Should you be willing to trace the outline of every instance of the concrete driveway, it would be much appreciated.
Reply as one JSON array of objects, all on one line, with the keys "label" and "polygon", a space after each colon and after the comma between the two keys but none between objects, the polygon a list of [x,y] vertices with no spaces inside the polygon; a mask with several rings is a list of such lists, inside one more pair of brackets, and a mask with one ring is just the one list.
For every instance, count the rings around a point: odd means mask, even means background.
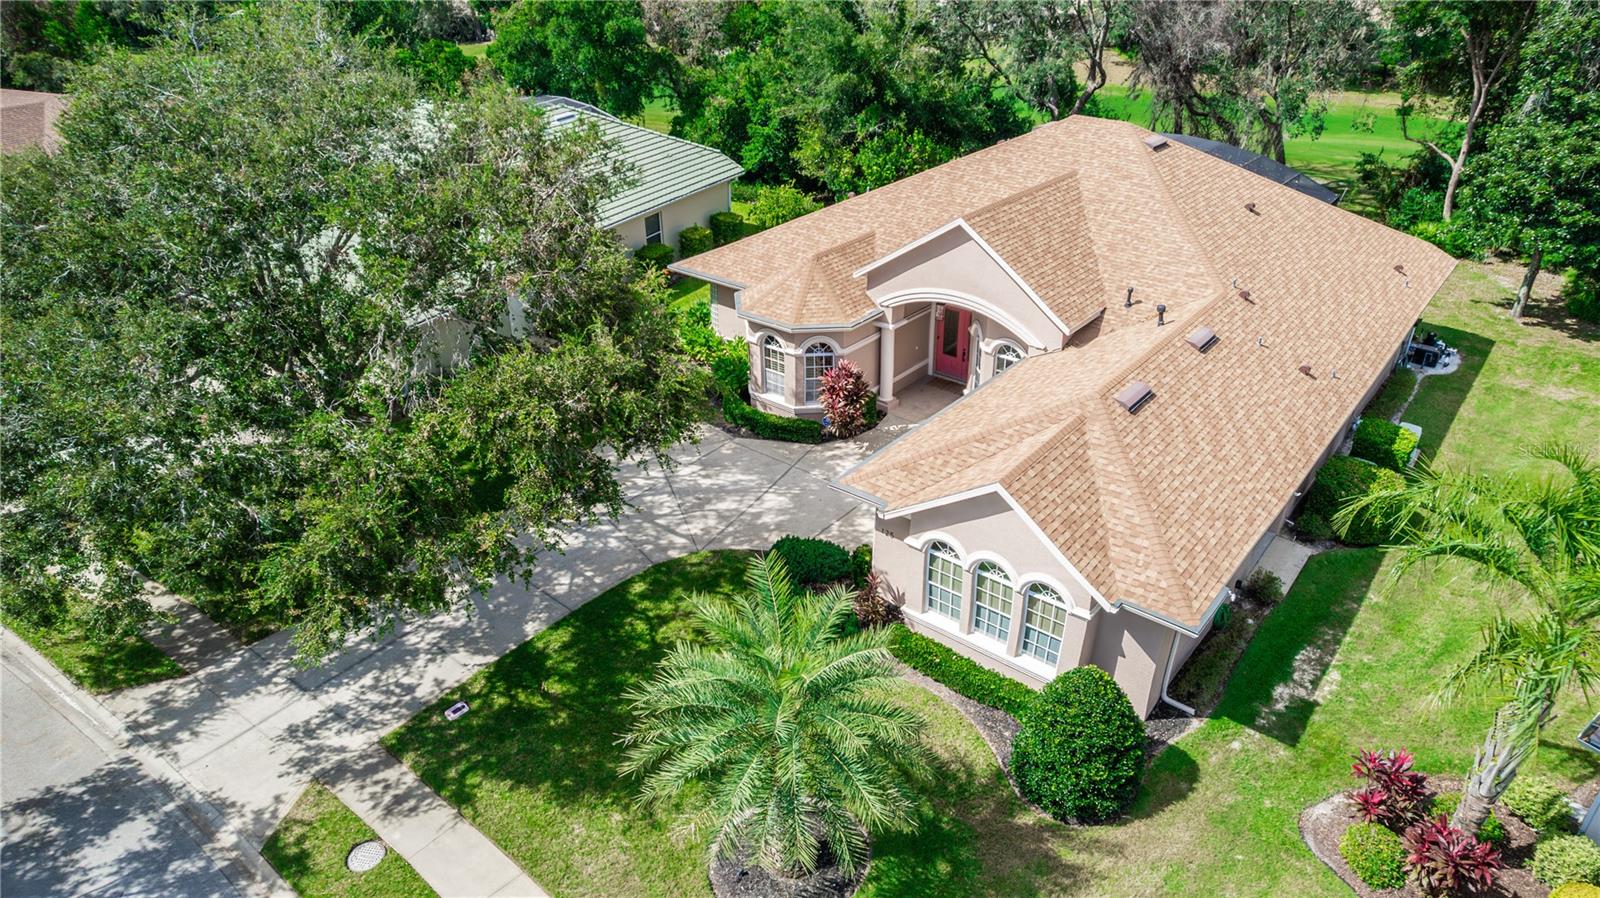
[{"label": "concrete driveway", "polygon": [[[502,853],[378,746],[376,741],[446,690],[615,584],[662,560],[706,548],[764,548],[784,534],[822,536],[852,547],[870,537],[872,514],[855,499],[828,487],[828,481],[913,425],[922,414],[889,416],[878,428],[856,440],[808,446],[732,437],[719,429],[703,428],[701,441],[675,449],[676,469],[629,467],[622,475],[632,509],[619,520],[574,531],[564,553],[544,558],[527,585],[505,581],[475,602],[471,611],[419,621],[380,643],[361,643],[321,669],[295,670],[287,632],[246,647],[233,641],[186,604],[183,625],[154,638],[194,672],[182,678],[114,693],[97,701],[216,808],[249,847],[256,851],[311,780],[324,781],[443,895],[544,894]],[[95,774],[82,763],[59,775],[12,765],[12,734],[7,715],[6,776],[29,794]],[[126,863],[152,876],[180,874],[153,845],[147,856],[128,856]],[[70,844],[52,841],[50,853],[71,853]],[[12,851],[7,850],[7,896],[11,892]],[[200,885],[181,894],[212,894]]]}]

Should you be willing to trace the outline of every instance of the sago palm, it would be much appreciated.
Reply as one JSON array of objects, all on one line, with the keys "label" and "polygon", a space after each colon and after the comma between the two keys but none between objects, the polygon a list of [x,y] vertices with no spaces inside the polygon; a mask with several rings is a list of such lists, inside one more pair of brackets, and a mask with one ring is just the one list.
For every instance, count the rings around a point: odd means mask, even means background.
[{"label": "sago palm", "polygon": [[1586,690],[1600,682],[1600,469],[1586,454],[1569,446],[1550,442],[1527,450],[1532,458],[1556,464],[1562,470],[1551,476],[1488,476],[1425,469],[1411,476],[1403,487],[1354,500],[1336,514],[1335,525],[1343,528],[1356,514],[1375,513],[1397,533],[1395,579],[1424,562],[1456,558],[1470,564],[1483,581],[1526,597],[1527,612],[1515,615],[1502,610],[1484,629],[1480,650],[1447,676],[1439,698],[1447,701],[1470,691],[1491,691],[1503,701],[1479,750],[1453,824],[1474,834],[1536,744],[1540,732],[1551,719],[1558,696],[1573,686]]},{"label": "sago palm", "polygon": [[899,677],[882,629],[850,633],[851,595],[841,586],[819,594],[793,588],[782,561],[770,554],[749,563],[746,591],[732,597],[698,596],[692,610],[704,637],[703,643],[679,644],[665,657],[652,681],[628,694],[638,720],[626,737],[625,774],[642,775],[641,802],[660,806],[674,802],[687,784],[698,782],[706,786],[707,805],[688,819],[711,826],[713,855],[728,858],[744,854],[750,862],[789,878],[815,871],[829,855],[847,875],[856,872],[869,854],[866,834],[909,824],[916,804],[910,780],[927,767],[920,716],[895,701],[886,688]]}]

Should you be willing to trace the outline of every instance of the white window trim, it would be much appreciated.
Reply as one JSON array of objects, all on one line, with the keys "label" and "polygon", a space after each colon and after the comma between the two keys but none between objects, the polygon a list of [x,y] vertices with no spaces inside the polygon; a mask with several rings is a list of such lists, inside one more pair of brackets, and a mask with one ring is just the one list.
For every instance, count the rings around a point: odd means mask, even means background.
[{"label": "white window trim", "polygon": [[823,373],[837,366],[840,360],[839,348],[833,341],[823,338],[817,338],[806,343],[800,354],[801,363],[801,389],[800,398],[802,406],[820,406],[821,374],[816,378],[817,390],[815,397],[810,392],[810,362],[814,355],[818,356],[822,353],[813,353],[813,349],[819,346],[824,347],[830,361]]},{"label": "white window trim", "polygon": [[[991,352],[991,366],[992,376],[998,376],[1026,359],[1027,353],[1009,340],[999,339],[994,342]],[[1002,349],[1009,349],[1017,353],[1017,358],[1007,369],[1001,370],[998,366]]]},{"label": "white window trim", "polygon": [[1075,608],[1069,597],[1053,585],[1037,579],[1033,579],[1023,584],[1016,594],[1019,606],[1018,656],[1029,659],[1043,667],[1049,667],[1050,663],[1028,652],[1024,647],[1029,627],[1027,615],[1033,597],[1029,595],[1029,590],[1036,586],[1048,589],[1059,597],[1059,601],[1040,596],[1038,600],[1061,609],[1064,614],[1061,635],[1045,634],[1059,640],[1062,646],[1058,647],[1056,665],[1060,664],[1060,653],[1066,646],[1066,623],[1074,614]]},{"label": "white window trim", "polygon": [[[784,384],[787,378],[787,356],[790,354],[782,340],[774,334],[768,333],[760,338],[758,343],[761,375],[761,392],[765,395],[781,398],[785,396]],[[774,372],[769,366],[768,354],[769,346],[776,349],[777,360],[780,367]],[[773,390],[771,380],[774,373],[777,377],[777,389]]]},{"label": "white window trim", "polygon": [[[930,540],[922,550],[923,596],[924,613],[928,616],[949,621],[957,633],[961,631],[963,618],[966,612],[965,604],[968,600],[966,593],[970,578],[967,563],[961,556],[958,548],[950,543],[942,543],[938,540]],[[942,586],[937,587],[942,591],[953,592],[955,596],[955,615],[951,616],[934,609],[931,596],[934,585],[931,576],[932,563],[935,548],[941,544],[950,550],[950,555],[940,554],[941,558],[954,564],[963,581],[955,591]]]},{"label": "white window trim", "polygon": [[[646,245],[664,242],[664,223],[660,209],[644,215],[642,220]],[[653,241],[649,223],[652,216],[656,218],[656,228]]]},{"label": "white window trim", "polygon": [[[1002,646],[1006,645],[1017,621],[1017,597],[1016,583],[1010,571],[995,559],[980,557],[983,553],[978,553],[967,572],[971,584],[970,589],[973,608],[973,621],[971,635],[985,638]],[[987,610],[992,611],[997,617],[1002,614],[999,610],[979,603],[979,569],[986,565],[992,566],[1004,579],[1004,586],[1009,587],[1011,591],[1011,610],[1004,613],[1006,624],[1003,636],[994,636],[980,630],[978,622],[978,612],[980,605]]]}]

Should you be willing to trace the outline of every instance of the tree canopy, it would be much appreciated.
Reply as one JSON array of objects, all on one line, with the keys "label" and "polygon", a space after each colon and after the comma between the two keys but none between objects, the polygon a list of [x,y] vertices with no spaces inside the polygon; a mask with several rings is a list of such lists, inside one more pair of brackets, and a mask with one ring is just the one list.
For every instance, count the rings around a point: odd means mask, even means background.
[{"label": "tree canopy", "polygon": [[[681,354],[656,282],[644,282],[613,235],[594,227],[596,203],[626,175],[596,156],[596,136],[579,128],[550,133],[527,105],[489,79],[476,79],[459,99],[432,95],[316,7],[267,4],[212,21],[176,21],[142,53],[114,51],[78,76],[58,155],[9,159],[0,178],[0,220],[8,264],[0,272],[5,468],[0,474],[0,600],[6,613],[37,619],[76,613],[103,633],[125,633],[149,618],[142,578],[215,600],[223,613],[294,622],[303,659],[332,653],[352,634],[457,605],[497,577],[524,574],[567,525],[622,508],[614,466],[632,456],[661,460],[698,414],[704,374]],[[426,358],[446,324],[473,348],[465,369],[442,372]],[[503,326],[510,294],[527,298],[527,334],[510,337]]]},{"label": "tree canopy", "polygon": [[531,92],[563,95],[594,104],[618,116],[637,116],[658,89],[670,58],[649,44],[638,2],[584,2],[580,0],[525,0],[495,14],[495,37],[486,54],[510,85]]}]

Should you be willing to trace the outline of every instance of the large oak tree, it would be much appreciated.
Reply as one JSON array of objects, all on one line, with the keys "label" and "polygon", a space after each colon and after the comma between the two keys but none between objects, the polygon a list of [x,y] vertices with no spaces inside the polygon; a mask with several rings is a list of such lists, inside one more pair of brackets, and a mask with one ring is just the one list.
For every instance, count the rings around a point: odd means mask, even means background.
[{"label": "large oak tree", "polygon": [[[59,155],[8,160],[0,190],[6,264],[0,272],[4,423],[0,435],[0,597],[5,613],[40,620],[78,614],[99,634],[128,633],[151,616],[140,585],[146,576],[205,600],[218,615],[293,622],[302,659],[334,653],[350,635],[458,605],[497,577],[522,575],[571,523],[621,511],[618,460],[664,458],[698,415],[704,375],[681,354],[655,282],[640,283],[625,250],[594,223],[597,202],[627,176],[601,160],[593,133],[545,130],[538,116],[501,85],[475,78],[460,98],[434,97],[314,6],[260,5],[211,21],[175,19],[145,53],[113,52],[76,80]],[[470,365],[445,374],[418,362],[430,321],[446,315],[473,345]],[[509,294],[528,299],[527,336],[501,335]]]}]

